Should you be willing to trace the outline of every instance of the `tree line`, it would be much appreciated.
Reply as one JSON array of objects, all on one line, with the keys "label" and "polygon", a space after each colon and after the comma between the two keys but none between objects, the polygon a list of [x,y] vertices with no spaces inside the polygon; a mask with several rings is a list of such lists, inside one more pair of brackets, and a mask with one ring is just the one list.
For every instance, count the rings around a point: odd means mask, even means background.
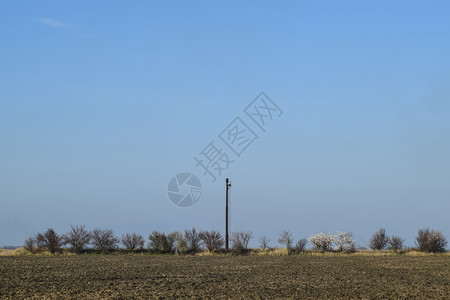
[{"label": "tree line", "polygon": [[[181,232],[175,231],[168,234],[158,231],[150,233],[147,241],[142,235],[135,233],[126,233],[119,237],[114,234],[113,230],[97,228],[91,231],[83,225],[71,226],[71,230],[64,234],[60,235],[50,228],[43,233],[39,233],[25,240],[25,249],[32,253],[42,252],[46,250],[53,254],[62,252],[63,248],[69,248],[76,254],[98,252],[103,254],[117,251],[138,252],[149,251],[153,253],[162,253],[183,254],[194,253],[206,249],[210,252],[216,251],[223,251],[224,239],[221,233],[215,230],[205,231],[199,231],[195,228],[185,230]],[[299,239],[295,244],[292,232],[284,231],[279,236],[278,243],[284,246],[289,254],[304,253],[309,241],[312,245],[312,249],[318,251],[356,252],[355,242],[351,233],[338,231],[336,235],[321,233],[314,234],[307,238]],[[415,245],[419,251],[428,252],[444,252],[447,245],[447,238],[439,231],[426,228],[418,231],[415,241]],[[404,239],[398,236],[388,236],[385,229],[381,228],[373,234],[368,245],[370,249],[375,250],[389,249],[397,252],[405,248]],[[251,231],[244,232],[234,232],[230,238],[233,253],[244,253],[250,251],[249,242],[254,237]],[[270,239],[263,235],[259,240],[260,248],[264,250],[270,250]]]}]

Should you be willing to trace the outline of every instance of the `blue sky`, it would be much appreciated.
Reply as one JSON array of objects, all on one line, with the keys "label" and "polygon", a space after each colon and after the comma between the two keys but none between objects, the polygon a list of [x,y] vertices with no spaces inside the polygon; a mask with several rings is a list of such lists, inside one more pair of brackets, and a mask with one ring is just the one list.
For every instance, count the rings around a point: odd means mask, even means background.
[{"label": "blue sky", "polygon": [[[113,228],[118,235],[132,230],[146,236],[153,230],[173,231],[193,227],[224,230],[224,177],[231,177],[231,226],[233,230],[253,230],[255,247],[262,233],[271,238],[273,247],[281,230],[290,230],[296,239],[320,232],[352,231],[358,244],[366,246],[371,234],[382,226],[390,233],[402,236],[410,246],[419,227],[432,227],[450,235],[450,97],[450,23],[448,19],[449,3],[443,0],[430,3],[415,1],[296,1],[279,3],[266,1],[239,2],[179,1],[166,2],[10,1],[0,5],[0,245],[19,245],[29,236],[51,227],[63,234],[74,224]],[[229,124],[262,90],[283,109],[283,115],[272,122],[266,132],[255,130],[259,137],[216,183],[210,182],[195,165],[193,158]],[[192,208],[180,209],[170,203],[167,196],[167,185],[174,174],[191,171],[203,184],[203,196]]]}]

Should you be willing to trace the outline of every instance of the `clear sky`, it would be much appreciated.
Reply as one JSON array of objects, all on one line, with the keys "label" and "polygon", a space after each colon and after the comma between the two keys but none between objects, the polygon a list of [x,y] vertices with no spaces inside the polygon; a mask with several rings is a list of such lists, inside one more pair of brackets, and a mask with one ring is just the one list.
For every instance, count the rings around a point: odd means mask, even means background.
[{"label": "clear sky", "polygon": [[[258,237],[266,233],[274,247],[280,231],[289,229],[297,240],[318,232],[350,231],[354,233],[358,245],[366,246],[371,234],[382,226],[390,233],[402,236],[410,246],[418,229],[428,227],[450,234],[450,42],[449,1],[443,1],[205,1],[2,1],[0,8],[0,245],[20,245],[29,236],[53,226],[58,233],[67,232],[71,224],[85,224],[90,228],[111,228],[119,235],[133,230],[146,236],[153,230],[172,231],[191,227],[224,230],[224,177],[230,177],[234,186],[230,189],[232,230],[252,230],[255,236],[252,245],[256,246]],[[220,143],[219,134],[238,115],[259,136],[214,184],[195,165],[194,158],[212,141]],[[199,177],[203,187],[201,199],[191,208],[178,208],[168,200],[167,186],[173,175],[187,171]],[[284,111],[281,117],[274,119],[263,133],[242,111],[262,90]]]}]

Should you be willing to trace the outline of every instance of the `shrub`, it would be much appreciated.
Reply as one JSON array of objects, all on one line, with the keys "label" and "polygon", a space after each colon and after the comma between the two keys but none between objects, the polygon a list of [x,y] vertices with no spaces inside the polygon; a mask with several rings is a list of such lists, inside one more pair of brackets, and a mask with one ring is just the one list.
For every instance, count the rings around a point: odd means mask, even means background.
[{"label": "shrub", "polygon": [[388,248],[391,250],[395,250],[393,251],[396,252],[399,250],[403,249],[404,245],[404,240],[401,238],[397,236],[391,236],[389,240],[389,244]]},{"label": "shrub", "polygon": [[188,252],[189,248],[187,242],[182,233],[176,231],[168,235],[172,235],[174,237],[175,241],[173,247],[173,251],[178,254],[179,253],[184,253]]},{"label": "shrub", "polygon": [[167,253],[170,252],[174,252],[175,250],[177,238],[179,238],[180,233],[175,231],[168,234],[166,239],[166,243],[164,244],[163,251]]},{"label": "shrub", "polygon": [[97,228],[92,231],[92,243],[95,249],[99,250],[103,253],[106,253],[108,251],[112,251],[116,249],[119,242],[119,240],[114,234],[113,230],[109,229],[101,229]]},{"label": "shrub", "polygon": [[232,247],[233,251],[243,251],[244,249],[241,239],[238,232],[233,232],[231,238]]},{"label": "shrub", "polygon": [[140,235],[136,233],[127,233],[121,236],[121,242],[127,250],[132,251],[136,250],[137,249],[143,249],[144,247],[145,241],[142,235]]},{"label": "shrub", "polygon": [[269,248],[269,246],[270,238],[269,240],[266,236],[262,236],[259,240],[260,244],[260,247],[264,250]]},{"label": "shrub", "polygon": [[211,231],[205,231],[201,232],[200,236],[204,244],[209,251],[217,250],[221,249],[224,243],[224,240],[222,236],[218,231],[213,230]]},{"label": "shrub", "polygon": [[248,250],[248,245],[250,240],[253,236],[251,231],[246,231],[248,232],[234,232],[232,235],[231,242],[232,240],[232,246],[233,250],[241,251],[245,251]]},{"label": "shrub", "polygon": [[379,231],[373,234],[369,243],[369,247],[374,250],[380,250],[384,249],[387,245],[389,241],[389,239],[387,235],[386,234],[385,229],[381,228]]},{"label": "shrub", "polygon": [[246,231],[248,232],[240,232],[239,234],[241,238],[244,249],[248,249],[248,246],[249,242],[253,237],[253,233],[250,231]]},{"label": "shrub", "polygon": [[91,241],[91,233],[87,230],[86,230],[84,225],[79,225],[81,226],[71,226],[71,231],[64,235],[63,234],[64,244],[68,244],[71,245],[72,249],[76,251],[77,253],[81,253]]},{"label": "shrub", "polygon": [[419,247],[420,251],[427,252],[444,252],[447,244],[447,240],[445,236],[439,231],[432,230],[428,229],[420,229],[416,238],[416,245]]},{"label": "shrub", "polygon": [[281,244],[285,245],[289,256],[290,253],[291,255],[292,250],[293,236],[291,235],[293,234],[288,231],[283,231],[280,235],[280,237],[278,241]]},{"label": "shrub", "polygon": [[187,243],[188,251],[192,252],[196,252],[201,248],[202,240],[200,236],[200,234],[194,227],[190,230],[185,230],[184,235],[184,237]]},{"label": "shrub", "polygon": [[34,249],[36,242],[35,238],[31,237],[30,237],[26,239],[24,245],[25,250],[29,251],[30,253],[34,253]]},{"label": "shrub", "polygon": [[295,246],[295,251],[298,253],[303,253],[305,250],[307,242],[307,239],[303,238],[303,239],[298,240]]},{"label": "shrub", "polygon": [[38,247],[45,248],[51,253],[54,254],[58,251],[60,251],[60,247],[65,244],[64,243],[63,238],[56,233],[52,228],[49,228],[44,234],[40,233],[37,234],[35,239]]},{"label": "shrub", "polygon": [[159,252],[163,252],[167,251],[168,248],[171,248],[167,239],[167,237],[164,233],[157,231],[153,231],[149,236],[149,248],[154,251]]}]

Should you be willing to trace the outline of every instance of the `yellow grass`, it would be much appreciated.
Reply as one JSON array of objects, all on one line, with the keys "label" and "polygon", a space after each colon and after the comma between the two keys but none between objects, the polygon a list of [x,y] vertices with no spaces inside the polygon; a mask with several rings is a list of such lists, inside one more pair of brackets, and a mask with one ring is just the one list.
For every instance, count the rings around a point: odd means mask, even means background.
[{"label": "yellow grass", "polygon": [[[417,251],[414,249],[405,249],[398,253],[391,250],[359,250],[353,253],[339,252],[327,252],[311,250],[307,250],[303,253],[294,255],[315,256],[335,257],[340,256],[372,256],[376,257],[385,256],[399,256],[399,255],[416,257],[423,256],[450,256],[450,252],[449,251],[442,253],[428,253]],[[247,255],[270,256],[286,256],[288,253],[286,248],[278,248],[266,249],[254,248]],[[21,247],[13,250],[9,249],[0,249],[0,256],[25,256],[32,255],[30,252]],[[196,253],[195,256],[207,256],[228,255],[232,255],[232,253],[217,252],[219,253],[212,252],[211,254],[208,250],[203,250]],[[41,251],[33,255],[45,256],[49,256],[52,255],[49,251]],[[63,254],[55,254],[58,255],[77,255],[70,251],[63,251]]]},{"label": "yellow grass", "polygon": [[31,255],[31,253],[23,248],[24,247],[19,247],[21,248],[13,249],[0,249],[0,256],[9,256],[26,255]]},{"label": "yellow grass", "polygon": [[[392,250],[383,250],[379,251],[369,250],[359,250],[355,252],[351,253],[345,252],[328,252],[311,250],[307,250],[303,253],[296,255],[315,256],[324,256],[328,257],[343,256],[377,256],[375,257],[384,256],[398,256],[402,255],[409,256],[450,256],[450,252],[438,253],[429,253],[421,252],[411,249],[406,249],[397,253]],[[286,248],[275,248],[268,250],[269,249],[264,250],[260,249],[253,249],[250,253],[250,255],[265,255],[282,256],[288,254]]]},{"label": "yellow grass", "polygon": [[[49,251],[45,251],[41,250],[38,252],[33,254],[26,250],[25,249],[24,247],[19,247],[21,248],[13,249],[14,250],[8,249],[1,249],[0,247],[0,256],[26,256],[33,255],[44,256],[48,256],[52,255]],[[55,254],[58,255],[76,255],[76,254],[69,251],[63,251],[63,253],[61,254]]]},{"label": "yellow grass", "polygon": [[200,256],[210,256],[214,255],[207,250],[204,251],[202,251],[195,254],[195,255]]},{"label": "yellow grass", "polygon": [[[450,252],[438,253],[430,253],[420,252],[413,249],[406,249],[399,252],[395,252],[392,250],[359,250],[355,252],[351,253],[345,252],[328,252],[311,250],[307,249],[304,253],[294,255],[315,256],[331,257],[346,256],[370,256],[374,257],[393,256],[402,256],[400,255],[409,256],[450,256]],[[287,248],[279,248],[265,249],[255,248],[250,251],[247,255],[270,256],[288,256]],[[194,255],[201,256],[228,255],[222,252],[220,253],[211,253],[207,250],[202,250]]]},{"label": "yellow grass", "polygon": [[258,255],[263,255],[280,256],[287,255],[288,253],[286,248],[275,248],[271,249],[253,249],[251,253],[251,254]]}]

